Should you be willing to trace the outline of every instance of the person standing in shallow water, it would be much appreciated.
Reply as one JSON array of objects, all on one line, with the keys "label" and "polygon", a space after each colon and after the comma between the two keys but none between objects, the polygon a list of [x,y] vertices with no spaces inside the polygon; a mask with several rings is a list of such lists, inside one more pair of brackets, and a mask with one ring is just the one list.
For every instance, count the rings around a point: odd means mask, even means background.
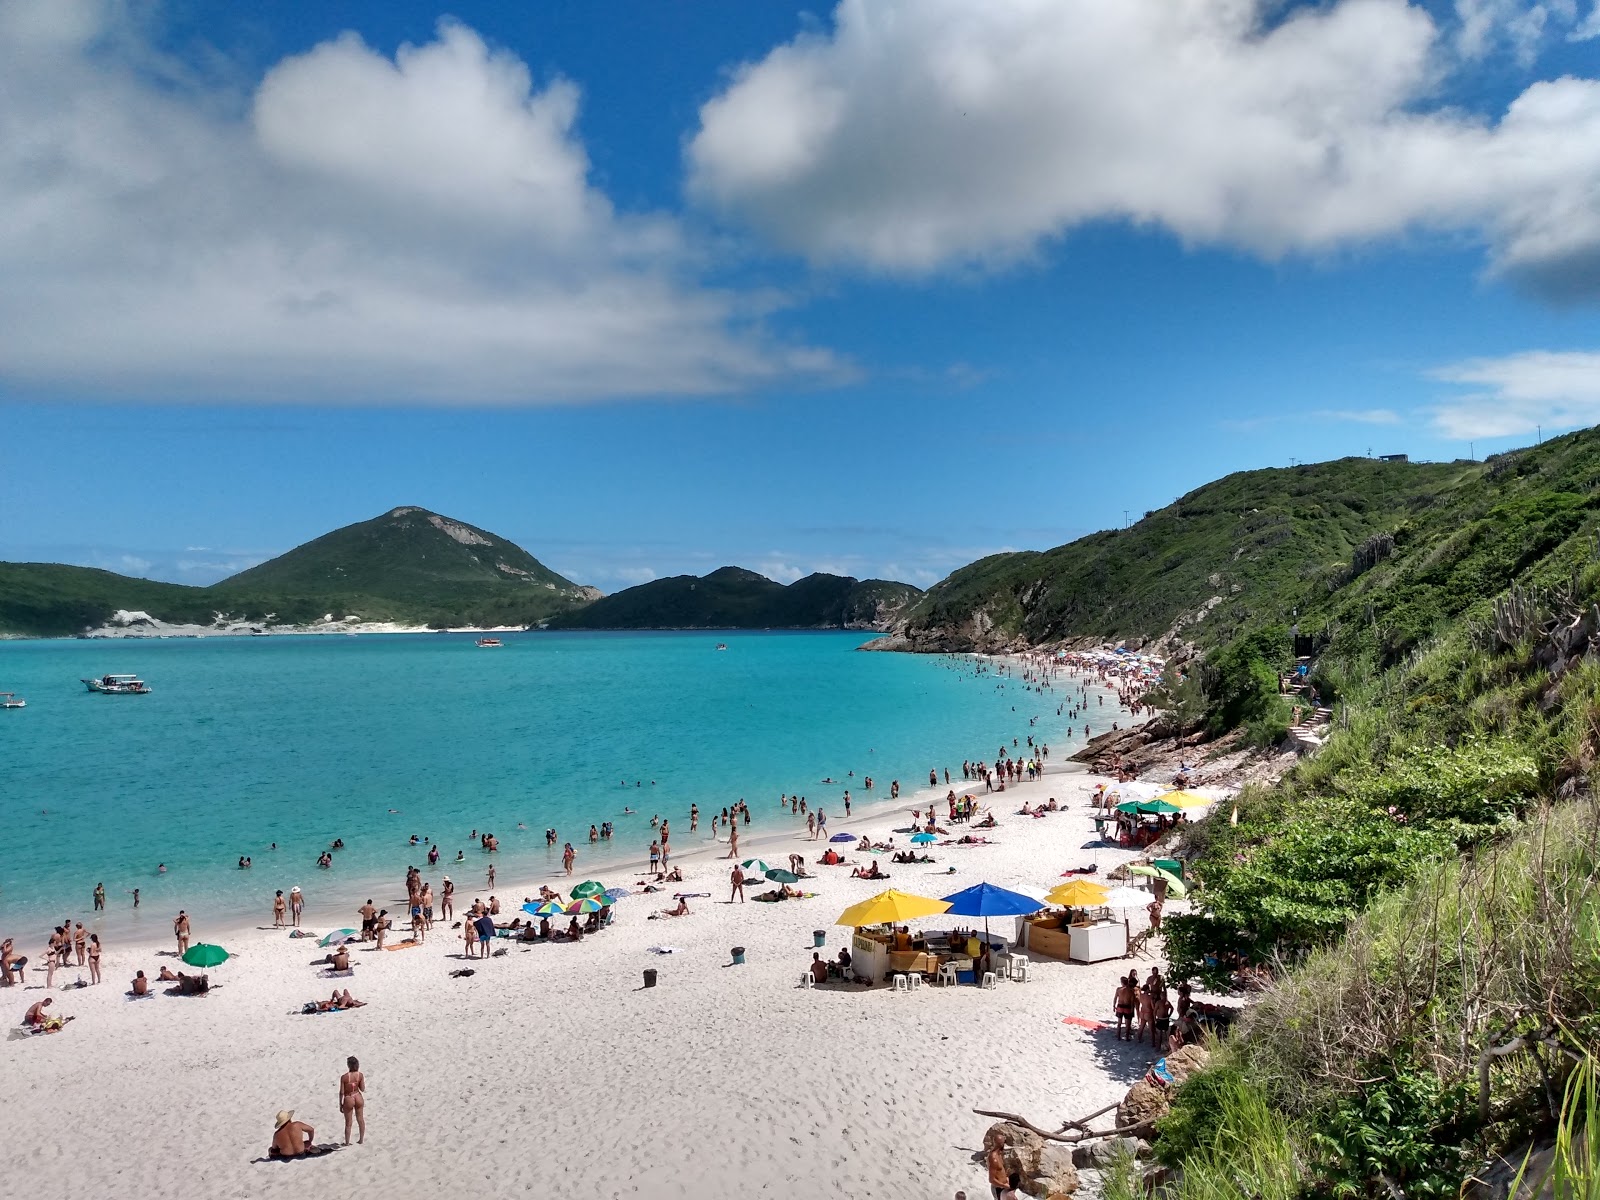
[{"label": "person standing in shallow water", "polygon": [[93,907],[95,911],[101,911],[105,909],[106,905],[106,894],[103,883],[97,883],[93,893]]}]

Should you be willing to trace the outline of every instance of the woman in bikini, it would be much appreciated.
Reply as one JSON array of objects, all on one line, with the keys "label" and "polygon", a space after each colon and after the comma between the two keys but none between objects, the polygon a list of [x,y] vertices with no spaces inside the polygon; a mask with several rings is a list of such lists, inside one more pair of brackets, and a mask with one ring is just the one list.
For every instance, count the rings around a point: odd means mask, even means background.
[{"label": "woman in bikini", "polygon": [[358,1144],[364,1144],[365,1130],[364,1103],[364,1076],[359,1067],[358,1059],[351,1055],[347,1060],[348,1070],[339,1079],[339,1107],[344,1116],[344,1144],[349,1146],[352,1120],[356,1122],[359,1131]]}]

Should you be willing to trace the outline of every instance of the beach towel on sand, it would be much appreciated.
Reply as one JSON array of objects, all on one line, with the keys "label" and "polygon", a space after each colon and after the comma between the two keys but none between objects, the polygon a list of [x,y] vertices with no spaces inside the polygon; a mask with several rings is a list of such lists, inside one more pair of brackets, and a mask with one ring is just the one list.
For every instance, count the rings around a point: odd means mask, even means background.
[{"label": "beach towel on sand", "polygon": [[656,945],[647,948],[648,952],[659,955],[666,955],[681,952],[682,948],[670,946]]},{"label": "beach towel on sand", "polygon": [[1073,1025],[1093,1031],[1099,1031],[1110,1027],[1109,1023],[1082,1017],[1072,1016],[1062,1018],[1063,1023]]}]

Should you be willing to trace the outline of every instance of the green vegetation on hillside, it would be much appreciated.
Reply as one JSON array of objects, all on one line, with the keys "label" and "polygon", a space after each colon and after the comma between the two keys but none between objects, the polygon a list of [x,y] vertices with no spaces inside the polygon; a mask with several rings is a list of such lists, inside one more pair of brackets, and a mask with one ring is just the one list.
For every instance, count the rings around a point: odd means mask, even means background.
[{"label": "green vegetation on hillside", "polygon": [[[1554,1125],[1570,1059],[1600,1049],[1600,818],[1591,787],[1600,739],[1600,432],[1584,431],[1461,469],[1442,487],[1415,496],[1341,558],[1305,563],[1299,589],[1281,594],[1314,644],[1312,683],[1337,712],[1327,744],[1272,787],[1248,787],[1237,800],[1237,821],[1205,821],[1189,835],[1193,913],[1164,921],[1173,975],[1218,981],[1239,958],[1266,967],[1278,978],[1207,1070],[1181,1089],[1158,1151],[1182,1176],[1166,1193],[1177,1200],[1227,1194],[1224,1181],[1250,1178],[1261,1197],[1454,1197],[1475,1164]],[[1268,608],[1245,619],[1163,696],[1175,726],[1220,730],[1282,705],[1275,680],[1294,654],[1281,611]]]},{"label": "green vegetation on hillside", "polygon": [[684,575],[657,580],[610,595],[582,609],[551,619],[551,628],[620,629],[711,628],[814,628],[879,627],[898,614],[921,593],[910,585],[879,580],[859,581],[853,578],[817,573],[785,586],[751,571],[729,566],[702,577]]},{"label": "green vegetation on hillside", "polygon": [[595,593],[559,576],[513,543],[485,531],[416,507],[402,507],[368,521],[337,530],[210,587],[200,588],[125,577],[108,572],[54,564],[0,564],[0,633],[40,636],[68,636],[108,623],[117,610],[140,611],[164,622],[210,624],[219,612],[233,619],[298,624],[349,617],[423,625],[524,625],[586,603]]},{"label": "green vegetation on hillside", "polygon": [[901,631],[916,649],[982,649],[1018,638],[1034,644],[1064,638],[1153,638],[1184,622],[1183,636],[1214,646],[1241,629],[1266,621],[1291,622],[1293,606],[1338,578],[1364,543],[1444,504],[1457,489],[1486,473],[1483,465],[1387,463],[1369,459],[1345,459],[1290,468],[1242,472],[1196,489],[1125,530],[1103,531],[1049,551],[996,554],[959,570],[929,590],[906,615]]}]

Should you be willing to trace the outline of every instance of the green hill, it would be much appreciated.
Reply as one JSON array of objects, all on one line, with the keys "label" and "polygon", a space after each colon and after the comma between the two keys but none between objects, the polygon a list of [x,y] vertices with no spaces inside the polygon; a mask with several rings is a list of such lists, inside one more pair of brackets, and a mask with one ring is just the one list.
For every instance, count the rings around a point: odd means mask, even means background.
[{"label": "green hill", "polygon": [[[1202,595],[1224,597],[1204,620],[1184,627],[1204,654],[1160,694],[1162,732],[1215,737],[1242,727],[1263,746],[1283,737],[1289,713],[1277,679],[1292,661],[1291,613],[1310,642],[1310,683],[1334,715],[1322,748],[1296,762],[1277,784],[1248,786],[1224,815],[1188,830],[1180,852],[1192,883],[1188,911],[1163,921],[1169,977],[1225,986],[1232,966],[1246,962],[1273,979],[1202,1072],[1180,1087],[1155,1149],[1173,1176],[1154,1193],[1172,1200],[1233,1196],[1241,1179],[1263,1200],[1329,1196],[1459,1196],[1466,1176],[1554,1128],[1571,1064],[1600,1051],[1600,729],[1600,431],[1586,430],[1487,460],[1436,467],[1346,462],[1229,477],[1124,532],[1053,551],[1057,572],[1013,559],[1007,581],[966,575],[963,613],[992,610],[1050,638],[1155,632]],[[1089,545],[1123,551],[1108,569],[1126,589],[1107,607],[1082,591]],[[1162,528],[1189,518],[1191,501],[1228,495],[1261,513],[1214,506],[1184,542]],[[1268,512],[1288,536],[1271,542],[1222,536]],[[1129,548],[1202,558],[1153,572]],[[1377,491],[1364,505],[1336,498],[1362,479]],[[1204,743],[1183,751],[1205,771],[1211,754]],[[1321,498],[1296,493],[1307,478],[1330,490]],[[1218,562],[1223,586],[1200,573]]]},{"label": "green hill", "polygon": [[199,588],[126,577],[103,571],[53,564],[0,564],[0,633],[40,636],[72,635],[108,623],[118,610],[139,611],[161,622],[209,625],[218,614],[245,620],[301,625],[331,617],[432,625],[525,625],[582,605],[600,594],[557,575],[517,545],[486,531],[417,507],[401,507],[368,521],[341,528],[210,587]]},{"label": "green hill", "polygon": [[751,571],[729,565],[702,577],[687,575],[656,580],[617,593],[550,620],[551,628],[618,629],[719,628],[882,628],[921,593],[910,585],[879,580],[865,580],[815,573],[786,586]]},{"label": "green hill", "polygon": [[975,562],[930,588],[896,627],[900,647],[928,651],[982,649],[1071,638],[1097,639],[1154,638],[1180,626],[1184,637],[1212,645],[1261,616],[1287,619],[1292,606],[1319,592],[1364,541],[1448,500],[1453,491],[1484,473],[1482,465],[1389,463],[1368,459],[1346,459],[1318,464],[1238,473],[1198,488],[1126,529],[1100,532],[1048,551],[999,554]]}]

